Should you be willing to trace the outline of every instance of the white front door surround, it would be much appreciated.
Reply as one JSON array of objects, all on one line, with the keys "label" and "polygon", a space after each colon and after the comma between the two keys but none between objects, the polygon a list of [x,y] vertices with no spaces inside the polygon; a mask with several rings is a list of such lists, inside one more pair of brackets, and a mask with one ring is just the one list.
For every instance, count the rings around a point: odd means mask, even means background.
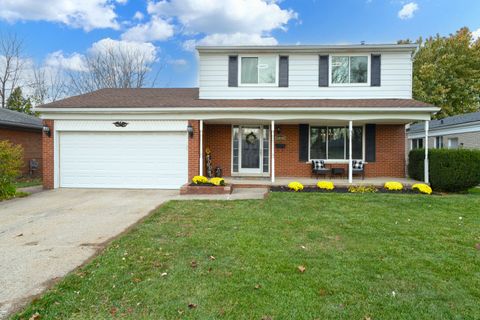
[{"label": "white front door surround", "polygon": [[261,174],[263,169],[263,159],[262,155],[263,147],[263,126],[259,125],[247,125],[238,127],[240,131],[239,140],[239,174]]}]

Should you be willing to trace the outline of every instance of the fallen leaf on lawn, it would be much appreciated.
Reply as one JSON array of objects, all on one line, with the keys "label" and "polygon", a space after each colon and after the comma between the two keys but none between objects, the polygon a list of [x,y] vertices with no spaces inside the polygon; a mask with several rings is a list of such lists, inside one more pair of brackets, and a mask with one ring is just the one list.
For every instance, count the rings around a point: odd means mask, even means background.
[{"label": "fallen leaf on lawn", "polygon": [[189,303],[188,306],[191,310],[192,309],[197,308],[197,304],[191,303]]},{"label": "fallen leaf on lawn", "polygon": [[161,277],[167,276],[167,273],[165,272],[161,274]]},{"label": "fallen leaf on lawn", "polygon": [[110,309],[110,314],[113,316],[115,316],[117,312],[117,308],[113,307]]},{"label": "fallen leaf on lawn", "polygon": [[479,250],[480,250],[480,243],[477,243],[475,246],[476,249]]},{"label": "fallen leaf on lawn", "polygon": [[29,319],[30,320],[37,320],[41,319],[41,317],[39,313],[37,312],[33,314]]},{"label": "fallen leaf on lawn", "polygon": [[371,320],[371,317],[367,316],[366,317],[365,315],[364,320]]},{"label": "fallen leaf on lawn", "polygon": [[262,286],[260,284],[256,284],[254,288],[256,289],[260,289]]},{"label": "fallen leaf on lawn", "polygon": [[194,259],[192,262],[191,260],[191,266],[192,268],[196,268],[197,267],[197,263]]},{"label": "fallen leaf on lawn", "polygon": [[216,260],[216,258],[212,255],[208,258],[211,260]]},{"label": "fallen leaf on lawn", "polygon": [[302,245],[301,246],[302,249],[306,249],[306,246]]},{"label": "fallen leaf on lawn", "polygon": [[137,283],[141,281],[141,279],[139,278],[135,278],[134,277],[133,282]]},{"label": "fallen leaf on lawn", "polygon": [[301,265],[297,267],[299,271],[299,272],[304,273],[306,269],[304,266]]},{"label": "fallen leaf on lawn", "polygon": [[185,312],[181,309],[178,309],[177,312],[181,315]]},{"label": "fallen leaf on lawn", "polygon": [[320,289],[319,291],[319,295],[322,296],[326,296],[327,295],[327,291],[324,289]]}]

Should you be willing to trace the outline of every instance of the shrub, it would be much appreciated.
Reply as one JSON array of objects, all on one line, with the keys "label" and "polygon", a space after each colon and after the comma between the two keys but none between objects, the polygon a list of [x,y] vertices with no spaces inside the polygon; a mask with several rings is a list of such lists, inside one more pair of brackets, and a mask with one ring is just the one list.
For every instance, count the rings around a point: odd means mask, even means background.
[{"label": "shrub", "polygon": [[317,187],[321,189],[329,190],[333,190],[334,188],[334,184],[332,182],[326,181],[320,181],[317,183]]},{"label": "shrub", "polygon": [[403,189],[403,185],[399,182],[390,181],[385,183],[384,186],[385,189],[391,191],[399,191]]},{"label": "shrub", "polygon": [[[429,152],[429,169],[430,183],[433,190],[453,192],[465,191],[479,184],[480,184],[480,150],[458,149],[431,149]],[[424,150],[412,150],[409,155],[409,163],[408,168],[409,176],[417,180],[424,180],[423,165]]]},{"label": "shrub", "polygon": [[353,193],[374,193],[378,192],[378,189],[374,186],[366,186],[361,185],[357,186],[351,186],[348,188],[348,192]]},{"label": "shrub", "polygon": [[427,194],[431,194],[432,192],[432,191],[431,187],[426,184],[415,184],[412,186],[412,190],[415,190],[421,193]]},{"label": "shrub", "polygon": [[203,184],[208,183],[208,179],[206,177],[202,176],[195,176],[192,178],[192,182],[195,184]]},{"label": "shrub", "polygon": [[288,188],[295,191],[295,192],[303,190],[304,187],[301,183],[297,182],[291,182],[288,184]]},{"label": "shrub", "polygon": [[217,186],[224,186],[225,184],[225,182],[223,178],[218,177],[214,177],[209,180],[210,183]]},{"label": "shrub", "polygon": [[15,179],[20,175],[20,170],[22,166],[23,162],[23,149],[21,146],[12,144],[11,142],[4,140],[0,142],[0,199],[4,199],[9,198],[15,196],[16,192],[16,188],[14,184]]}]

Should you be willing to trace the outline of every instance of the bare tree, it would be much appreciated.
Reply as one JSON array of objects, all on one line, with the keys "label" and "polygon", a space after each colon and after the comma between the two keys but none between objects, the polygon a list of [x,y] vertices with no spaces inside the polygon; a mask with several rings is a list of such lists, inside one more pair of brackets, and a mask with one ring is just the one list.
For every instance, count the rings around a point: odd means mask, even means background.
[{"label": "bare tree", "polygon": [[91,52],[85,56],[84,61],[83,70],[69,71],[69,91],[74,94],[80,94],[104,88],[138,88],[147,86],[154,86],[159,72],[160,68],[154,73],[155,58],[153,60],[151,54],[139,49],[132,47],[110,47],[101,51]]},{"label": "bare tree", "polygon": [[5,108],[7,98],[14,88],[18,87],[25,60],[22,56],[23,52],[23,42],[15,33],[8,34],[4,33],[0,35],[0,91],[1,107]]},{"label": "bare tree", "polygon": [[33,69],[33,82],[31,86],[33,90],[33,94],[32,96],[33,100],[36,105],[55,101],[66,96],[67,94],[67,88],[65,83],[66,77],[64,71],[60,68],[55,68],[37,67]]}]

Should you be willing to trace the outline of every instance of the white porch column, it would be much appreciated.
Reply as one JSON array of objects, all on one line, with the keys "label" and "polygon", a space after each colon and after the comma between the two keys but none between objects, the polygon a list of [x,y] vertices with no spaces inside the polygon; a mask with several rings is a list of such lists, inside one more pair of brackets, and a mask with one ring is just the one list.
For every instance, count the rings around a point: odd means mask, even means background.
[{"label": "white porch column", "polygon": [[200,171],[199,175],[202,176],[203,176],[203,167],[204,169],[203,162],[203,120],[200,120],[199,124],[200,130],[200,135],[199,139],[200,143],[199,157]]},{"label": "white porch column", "polygon": [[424,170],[424,182],[427,184],[429,184],[429,161],[428,157],[429,145],[428,139],[429,141],[429,122],[427,119],[425,122],[425,141],[424,145],[425,149]]},{"label": "white porch column", "polygon": [[349,123],[349,129],[348,133],[349,143],[349,153],[348,172],[348,181],[350,184],[353,183],[352,163],[352,144],[353,126],[353,121],[350,120]]},{"label": "white porch column", "polygon": [[274,133],[275,125],[275,121],[272,120],[271,123],[271,182],[274,183],[275,181],[275,155],[274,157],[275,151],[275,140]]}]

